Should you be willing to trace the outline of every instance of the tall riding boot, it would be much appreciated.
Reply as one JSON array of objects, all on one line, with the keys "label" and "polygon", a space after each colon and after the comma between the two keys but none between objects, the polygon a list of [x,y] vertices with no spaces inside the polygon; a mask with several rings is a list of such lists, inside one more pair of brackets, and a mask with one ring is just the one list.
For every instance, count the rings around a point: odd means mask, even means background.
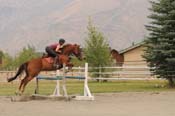
[{"label": "tall riding boot", "polygon": [[57,55],[54,59],[54,63],[53,65],[57,70],[59,67],[58,61],[58,57]]}]

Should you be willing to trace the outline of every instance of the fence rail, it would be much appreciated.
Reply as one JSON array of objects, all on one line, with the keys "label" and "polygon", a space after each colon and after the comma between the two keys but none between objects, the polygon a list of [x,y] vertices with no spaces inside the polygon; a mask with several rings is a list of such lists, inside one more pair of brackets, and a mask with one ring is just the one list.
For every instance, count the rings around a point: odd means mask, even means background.
[{"label": "fence rail", "polygon": [[[130,66],[120,66],[112,67],[108,66],[104,67],[89,67],[89,77],[93,78],[91,79],[109,80],[115,80],[124,79],[124,80],[128,79],[132,80],[135,79],[140,80],[148,78],[153,78],[152,73],[150,70],[150,69],[154,69],[149,67],[140,65],[138,66],[132,65],[128,65]],[[6,78],[10,77],[15,75],[16,71],[0,71],[0,82],[6,82]],[[68,74],[72,76],[83,75],[83,73],[84,67],[73,67],[72,72],[68,72],[70,73]],[[44,75],[55,75],[55,72],[53,71],[44,71],[46,72],[41,72],[43,76]]]}]

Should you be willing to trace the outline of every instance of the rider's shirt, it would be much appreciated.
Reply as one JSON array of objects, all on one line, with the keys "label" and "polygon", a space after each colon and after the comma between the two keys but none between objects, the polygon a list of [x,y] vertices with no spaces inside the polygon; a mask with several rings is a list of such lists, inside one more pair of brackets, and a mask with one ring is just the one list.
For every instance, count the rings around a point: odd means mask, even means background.
[{"label": "rider's shirt", "polygon": [[55,51],[57,47],[59,44],[60,43],[56,43],[49,46],[49,47]]},{"label": "rider's shirt", "polygon": [[59,43],[55,43],[57,44],[53,44],[49,46],[51,48],[55,51],[59,52],[60,48],[64,47],[62,46],[64,45],[60,45]]}]

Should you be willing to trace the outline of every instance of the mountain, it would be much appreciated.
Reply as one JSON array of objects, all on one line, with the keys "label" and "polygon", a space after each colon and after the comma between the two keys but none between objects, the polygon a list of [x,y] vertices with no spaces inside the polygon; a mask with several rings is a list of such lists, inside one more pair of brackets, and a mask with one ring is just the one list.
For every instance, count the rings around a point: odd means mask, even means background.
[{"label": "mountain", "polygon": [[0,0],[0,49],[13,54],[17,53],[19,50],[28,44],[34,45],[38,51],[44,51],[45,46],[49,44],[57,41],[57,39],[61,37],[66,39],[67,43],[78,43],[84,46],[84,41],[87,37],[87,29],[88,19],[90,15],[94,23],[98,28],[99,30],[103,32],[105,36],[108,40],[111,47],[120,50],[125,48],[129,46],[134,42],[139,42],[143,40],[146,33],[147,33],[144,27],[144,25],[148,23],[147,17],[149,14],[148,8],[150,7],[148,0]]}]

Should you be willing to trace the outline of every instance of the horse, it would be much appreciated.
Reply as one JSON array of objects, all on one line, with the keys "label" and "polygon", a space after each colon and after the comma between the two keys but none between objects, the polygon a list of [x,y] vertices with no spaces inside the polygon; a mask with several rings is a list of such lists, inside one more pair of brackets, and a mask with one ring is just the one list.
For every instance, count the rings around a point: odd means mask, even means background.
[{"label": "horse", "polygon": [[[7,79],[8,82],[10,82],[14,80],[21,74],[25,71],[26,75],[25,76],[21,81],[20,86],[19,86],[17,94],[22,94],[24,92],[25,88],[25,87],[28,83],[30,81],[39,74],[40,71],[47,71],[58,70],[55,68],[53,66],[53,61],[54,59],[50,57],[41,57],[43,58],[39,58],[33,59],[29,61],[22,64],[19,68],[15,76]],[[62,49],[62,54],[59,54],[58,60],[57,62],[59,63],[59,67],[58,69],[61,69],[63,67],[63,63],[64,64],[70,68],[74,66],[72,65],[74,64],[70,63],[70,58],[68,57],[72,54],[73,54],[80,60],[82,60],[82,55],[81,50],[79,45],[75,44],[74,45],[70,44],[66,44]]]},{"label": "horse", "polygon": [[[25,71],[25,77],[21,80],[20,85],[18,89],[18,92],[15,93],[20,95],[24,92],[25,88],[25,87],[28,83],[30,81],[39,74],[40,71],[48,71],[57,70],[55,69],[57,68],[53,67],[53,63],[54,59],[50,57],[52,60],[52,62],[49,62],[47,59],[49,58],[39,58],[33,59],[24,63],[19,67],[17,72],[15,76],[10,78],[7,78],[7,81],[10,82],[14,80]],[[58,68],[61,69],[63,64],[64,64],[70,68],[74,67],[72,66],[74,65],[70,63],[70,58],[68,56],[64,55],[59,55],[59,56],[57,60],[59,61],[59,65],[62,66]]]},{"label": "horse", "polygon": [[123,55],[120,55],[118,51],[114,49],[112,49],[111,52],[111,54],[114,60],[115,59],[116,60],[116,64],[120,66],[122,66],[123,65],[124,59]]}]

